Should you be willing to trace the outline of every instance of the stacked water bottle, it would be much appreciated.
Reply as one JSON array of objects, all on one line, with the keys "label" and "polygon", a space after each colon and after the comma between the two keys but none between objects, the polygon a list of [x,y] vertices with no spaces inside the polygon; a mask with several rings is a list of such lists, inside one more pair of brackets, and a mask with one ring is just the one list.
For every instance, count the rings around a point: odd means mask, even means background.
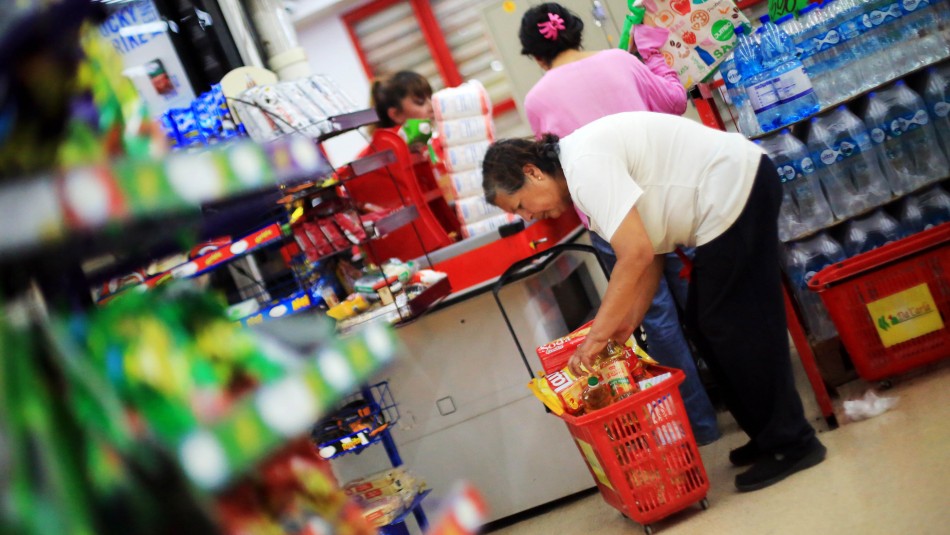
[{"label": "stacked water bottle", "polygon": [[724,61],[720,70],[729,99],[738,112],[738,127],[743,133],[752,136],[780,128],[817,112],[819,106],[829,106],[950,55],[950,0],[830,0],[821,5],[811,4],[802,9],[796,19],[791,13],[772,23],[767,15],[760,18],[762,26],[752,34],[746,27],[738,27],[735,53]]},{"label": "stacked water bottle", "polygon": [[[805,144],[787,129],[758,141],[776,165],[783,183],[783,199],[779,222],[780,239],[790,243],[787,249],[787,272],[796,289],[797,299],[803,308],[810,333],[819,341],[837,334],[818,297],[807,289],[807,282],[818,271],[828,265],[950,220],[950,195],[937,182],[946,180],[950,175],[950,64],[928,69],[923,79],[918,79],[924,89],[922,97],[901,80],[870,94],[862,120],[844,106],[812,119]],[[836,220],[849,220],[843,224],[802,239],[831,225]],[[884,206],[897,197],[903,197],[898,202]]]}]

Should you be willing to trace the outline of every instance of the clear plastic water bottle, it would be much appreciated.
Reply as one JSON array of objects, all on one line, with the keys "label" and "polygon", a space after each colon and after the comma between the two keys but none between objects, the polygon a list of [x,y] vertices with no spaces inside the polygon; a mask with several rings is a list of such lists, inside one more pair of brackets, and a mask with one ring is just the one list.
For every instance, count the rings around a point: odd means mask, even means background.
[{"label": "clear plastic water bottle", "polygon": [[[932,67],[927,70],[927,79],[924,94],[924,98],[940,144],[945,156],[950,160],[950,64],[945,64],[938,67]],[[949,3],[950,0],[943,0]]]},{"label": "clear plastic water bottle", "polygon": [[898,0],[872,0],[865,4],[865,13],[862,19],[865,39],[874,41],[880,51],[878,60],[871,63],[882,68],[878,71],[869,71],[868,75],[874,80],[875,85],[897,77],[909,71],[908,51],[907,47],[901,46],[904,38],[901,19],[903,15]]},{"label": "clear plastic water bottle", "polygon": [[753,37],[746,33],[745,26],[738,26],[736,30],[737,40],[734,55],[742,86],[746,93],[761,129],[765,132],[776,129],[782,120],[779,114],[779,100],[771,80],[763,67],[759,48]]},{"label": "clear plastic water bottle", "polygon": [[844,106],[840,106],[829,114],[812,119],[807,145],[818,168],[819,177],[826,192],[829,203],[835,215],[842,219],[882,204],[891,198],[891,188],[879,164],[877,154],[864,124]]},{"label": "clear plastic water bottle", "polygon": [[820,61],[816,50],[814,38],[821,30],[824,22],[818,4],[809,4],[799,12],[799,22],[801,26],[801,32],[792,38],[796,45],[796,55],[802,63],[811,80],[816,93],[822,105],[826,106],[835,101],[835,97],[829,78],[829,66]]},{"label": "clear plastic water bottle", "polygon": [[901,0],[900,5],[904,20],[903,26],[905,46],[909,48],[912,53],[907,56],[912,62],[911,68],[917,68],[945,57],[950,51],[938,32],[936,12],[930,0]]},{"label": "clear plastic water bottle", "polygon": [[821,188],[814,164],[806,146],[791,134],[788,129],[783,129],[780,133],[757,141],[767,153],[777,169],[783,185],[783,199],[779,216],[779,238],[783,241],[790,240],[830,225],[833,221],[832,211]]},{"label": "clear plastic water bottle", "polygon": [[847,223],[842,245],[848,257],[869,251],[905,237],[906,233],[899,222],[880,209],[865,217],[852,219]]},{"label": "clear plastic water bottle", "polygon": [[762,23],[761,48],[764,68],[772,79],[780,104],[781,125],[785,126],[811,116],[819,111],[820,106],[810,80],[804,70],[802,64],[794,55],[795,46],[791,38],[777,25],[771,22],[768,15],[764,15],[759,19]]},{"label": "clear plastic water bottle", "polygon": [[891,122],[892,131],[896,132],[896,128],[900,127],[902,131],[901,138],[907,147],[913,162],[913,172],[919,176],[924,177],[925,182],[932,182],[946,178],[950,175],[950,164],[941,149],[937,135],[929,116],[925,102],[921,96],[907,85],[903,80],[898,80],[893,88],[899,107],[902,112],[899,116],[895,115]]},{"label": "clear plastic water bottle", "polygon": [[837,0],[840,11],[838,29],[843,40],[851,49],[856,61],[848,65],[849,75],[853,82],[851,89],[851,96],[881,82],[871,84],[868,70],[879,70],[881,66],[878,61],[884,56],[878,56],[879,48],[877,42],[866,38],[861,20],[864,14],[864,5],[861,0]]},{"label": "clear plastic water bottle", "polygon": [[923,214],[918,198],[913,195],[905,196],[900,202],[899,209],[899,221],[904,231],[905,235],[912,235],[925,229]]},{"label": "clear plastic water bottle", "polygon": [[807,330],[813,341],[821,341],[829,339],[837,335],[837,331],[818,295],[808,289],[807,284],[815,274],[826,266],[845,260],[846,256],[842,247],[825,233],[822,232],[811,238],[793,244],[787,249],[786,264],[786,271],[795,289],[795,295],[803,314]]},{"label": "clear plastic water bottle", "polygon": [[809,15],[814,21],[815,32],[811,36],[815,62],[823,65],[828,77],[827,84],[831,102],[841,101],[849,93],[853,82],[849,76],[848,66],[854,62],[855,58],[851,49],[842,45],[842,40],[835,22],[836,7],[833,1],[825,4],[822,8],[812,11]]},{"label": "clear plastic water bottle", "polygon": [[875,92],[868,94],[868,107],[864,114],[864,122],[871,136],[871,142],[875,146],[879,161],[888,181],[891,185],[891,190],[899,196],[912,191],[928,183],[925,178],[917,175],[913,170],[913,157],[908,151],[908,147],[900,135],[899,127],[897,136],[890,134],[892,120],[897,125],[896,119],[902,115],[902,111],[893,91]]},{"label": "clear plastic water bottle", "polygon": [[755,116],[748,98],[741,84],[741,78],[735,61],[734,54],[730,54],[720,65],[719,72],[723,80],[726,91],[727,98],[738,114],[737,127],[744,135],[751,136],[760,134],[761,130]]},{"label": "clear plastic water bottle", "polygon": [[838,100],[842,100],[856,93],[860,85],[859,77],[855,71],[863,59],[853,42],[849,42],[848,38],[850,27],[848,23],[848,0],[827,0],[821,9],[828,20],[829,30],[825,37],[827,41],[832,42],[831,46],[834,50],[836,65],[834,80]]},{"label": "clear plastic water bottle", "polygon": [[950,221],[950,196],[940,185],[921,193],[917,197],[922,212],[924,227],[926,229]]}]

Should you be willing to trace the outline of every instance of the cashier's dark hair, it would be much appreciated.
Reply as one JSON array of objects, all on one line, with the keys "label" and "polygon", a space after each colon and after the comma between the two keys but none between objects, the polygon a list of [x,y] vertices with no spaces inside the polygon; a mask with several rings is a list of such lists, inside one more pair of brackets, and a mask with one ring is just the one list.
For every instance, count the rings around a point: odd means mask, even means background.
[{"label": "cashier's dark hair", "polygon": [[378,127],[387,128],[398,126],[390,117],[388,111],[391,107],[401,111],[403,98],[409,96],[423,100],[432,97],[433,91],[427,79],[418,73],[410,71],[401,71],[387,78],[373,80],[371,91],[371,104],[376,111],[379,118]]},{"label": "cashier's dark hair", "polygon": [[[543,3],[531,8],[523,15],[519,32],[519,39],[522,46],[521,54],[531,56],[548,63],[565,50],[581,48],[584,22],[571,11],[557,3]],[[552,39],[546,37],[542,34],[539,25],[551,20],[549,15],[554,15],[563,20],[564,29],[557,32],[556,38]]]},{"label": "cashier's dark hair", "polygon": [[523,168],[525,164],[534,164],[543,172],[555,176],[562,172],[559,156],[559,137],[547,132],[540,139],[528,138],[513,138],[500,140],[491,145],[486,152],[482,165],[483,177],[483,188],[487,202],[494,204],[499,191],[506,194],[513,194],[524,186],[526,178]]}]

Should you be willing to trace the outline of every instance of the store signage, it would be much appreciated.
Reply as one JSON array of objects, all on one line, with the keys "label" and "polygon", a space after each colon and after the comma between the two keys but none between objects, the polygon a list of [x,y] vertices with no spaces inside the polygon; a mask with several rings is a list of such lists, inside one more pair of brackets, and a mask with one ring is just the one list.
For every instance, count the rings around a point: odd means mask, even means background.
[{"label": "store signage", "polygon": [[124,5],[107,18],[99,27],[99,35],[110,44],[122,58],[124,74],[132,81],[147,104],[152,115],[157,117],[169,109],[189,107],[195,97],[186,73],[168,34],[168,23],[160,15],[151,0],[138,0]]},{"label": "store signage", "polygon": [[884,347],[888,348],[897,344],[943,329],[944,324],[934,299],[927,284],[925,283],[894,294],[866,305]]}]

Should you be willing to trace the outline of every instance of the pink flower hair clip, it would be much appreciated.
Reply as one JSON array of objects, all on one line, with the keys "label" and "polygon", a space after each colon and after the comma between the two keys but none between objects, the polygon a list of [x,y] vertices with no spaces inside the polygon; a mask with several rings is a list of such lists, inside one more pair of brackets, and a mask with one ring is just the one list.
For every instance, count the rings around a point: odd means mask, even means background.
[{"label": "pink flower hair clip", "polygon": [[559,30],[563,30],[566,28],[563,20],[559,15],[552,13],[548,13],[548,19],[550,20],[538,24],[539,30],[543,37],[550,40],[556,40],[558,35]]}]

